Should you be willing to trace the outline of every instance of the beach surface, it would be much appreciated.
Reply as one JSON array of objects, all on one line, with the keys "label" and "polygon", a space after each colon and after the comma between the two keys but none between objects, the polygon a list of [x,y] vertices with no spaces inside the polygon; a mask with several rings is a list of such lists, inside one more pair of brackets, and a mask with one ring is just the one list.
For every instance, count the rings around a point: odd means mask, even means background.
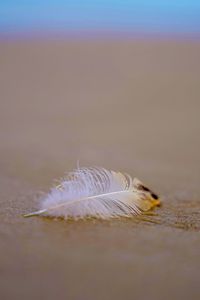
[{"label": "beach surface", "polygon": [[[200,170],[199,166],[200,128],[200,42],[196,40],[139,38],[135,39],[72,39],[59,39],[8,41],[0,41],[0,237],[0,298],[4,300],[17,299],[67,299],[71,300],[166,299],[198,300],[200,296],[199,280],[200,276]],[[41,217],[25,219],[22,215],[37,209],[42,192],[47,193],[51,186],[67,172],[77,167],[77,160],[81,166],[102,166],[110,169],[123,171],[137,177],[161,196],[162,206],[149,214],[126,220],[103,221],[93,220],[70,221],[49,219]]]}]

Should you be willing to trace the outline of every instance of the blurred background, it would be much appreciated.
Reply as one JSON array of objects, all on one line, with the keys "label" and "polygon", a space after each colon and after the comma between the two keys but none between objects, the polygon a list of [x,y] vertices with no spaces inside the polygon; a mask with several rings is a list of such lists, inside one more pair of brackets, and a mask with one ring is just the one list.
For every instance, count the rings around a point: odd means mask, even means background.
[{"label": "blurred background", "polygon": [[[200,104],[200,1],[160,1],[156,0],[132,1],[107,0],[97,1],[27,1],[1,0],[0,5],[0,223],[1,246],[0,265],[0,294],[3,299],[22,299],[39,297],[67,299],[133,299],[133,295],[139,299],[187,299],[199,299],[199,283],[200,267],[198,257],[200,246],[199,232],[200,226],[199,206],[200,190],[199,148],[200,144],[200,122],[199,118]],[[62,220],[47,220],[42,218],[23,220],[22,214],[38,207],[40,191],[47,192],[55,181],[76,167],[78,160],[81,166],[97,165],[126,172],[139,178],[161,195],[163,204],[156,214],[145,219],[119,220],[108,222],[66,222]]]}]

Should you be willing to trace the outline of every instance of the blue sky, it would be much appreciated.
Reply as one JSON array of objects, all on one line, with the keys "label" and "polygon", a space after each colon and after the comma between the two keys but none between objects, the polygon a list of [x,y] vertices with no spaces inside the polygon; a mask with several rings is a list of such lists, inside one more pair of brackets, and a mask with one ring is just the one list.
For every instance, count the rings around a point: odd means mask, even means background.
[{"label": "blue sky", "polygon": [[37,31],[40,30],[57,31],[100,31],[141,32],[164,33],[189,33],[200,34],[200,0],[162,0],[103,0],[99,1],[91,0],[50,0],[46,1],[42,0],[0,0],[0,32],[12,32],[10,33]]}]

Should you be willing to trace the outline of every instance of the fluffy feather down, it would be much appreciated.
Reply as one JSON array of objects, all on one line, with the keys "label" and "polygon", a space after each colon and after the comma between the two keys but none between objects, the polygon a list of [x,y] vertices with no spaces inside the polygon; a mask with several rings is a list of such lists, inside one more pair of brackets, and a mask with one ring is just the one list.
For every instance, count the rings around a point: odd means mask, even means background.
[{"label": "fluffy feather down", "polygon": [[41,201],[41,210],[24,216],[44,215],[68,218],[76,218],[93,217],[105,219],[122,216],[127,217],[141,213],[144,210],[148,209],[145,205],[145,201],[147,201],[147,193],[138,188],[139,181],[136,179],[133,180],[128,174],[123,174],[119,172],[110,171],[100,167],[92,168],[80,168],[72,172],[57,186],[51,189],[50,193]]}]

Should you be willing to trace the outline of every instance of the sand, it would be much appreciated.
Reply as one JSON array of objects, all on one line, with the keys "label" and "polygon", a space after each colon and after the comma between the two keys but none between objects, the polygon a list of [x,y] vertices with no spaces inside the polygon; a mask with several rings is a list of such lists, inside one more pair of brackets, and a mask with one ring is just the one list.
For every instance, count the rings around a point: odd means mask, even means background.
[{"label": "sand", "polygon": [[[77,300],[160,299],[199,299],[200,257],[200,187],[199,152],[200,140],[199,136],[200,122],[199,116],[200,104],[200,42],[194,40],[134,39],[93,39],[5,41],[0,41],[0,236],[0,299],[73,299]],[[117,170],[125,171],[139,178],[161,195],[163,205],[152,214],[127,220],[105,221],[86,221],[70,222],[40,218],[23,219],[22,214],[38,208],[38,199],[42,192],[47,192],[54,182],[76,166],[77,160],[84,166],[98,165]]]}]

